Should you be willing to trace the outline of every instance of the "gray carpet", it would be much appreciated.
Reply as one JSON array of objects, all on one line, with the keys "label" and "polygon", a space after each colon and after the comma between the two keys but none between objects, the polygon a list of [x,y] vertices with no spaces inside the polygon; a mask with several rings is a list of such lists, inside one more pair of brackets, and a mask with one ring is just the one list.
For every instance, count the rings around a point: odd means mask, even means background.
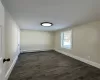
[{"label": "gray carpet", "polygon": [[20,54],[19,58],[10,76],[9,80],[100,80],[100,69],[98,69],[96,68],[79,61],[71,58],[69,57],[54,51],[45,51],[47,52],[42,52],[28,53]]}]

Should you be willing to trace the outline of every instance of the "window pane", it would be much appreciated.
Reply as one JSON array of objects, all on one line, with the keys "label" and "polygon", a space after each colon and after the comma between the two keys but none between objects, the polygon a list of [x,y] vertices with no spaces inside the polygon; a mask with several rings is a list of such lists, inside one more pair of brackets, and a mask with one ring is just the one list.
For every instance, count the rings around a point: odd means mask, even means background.
[{"label": "window pane", "polygon": [[71,40],[72,36],[71,38],[72,31],[65,31],[67,32],[63,32],[62,43],[62,47],[64,47],[70,49],[72,45],[71,43],[72,41]]}]

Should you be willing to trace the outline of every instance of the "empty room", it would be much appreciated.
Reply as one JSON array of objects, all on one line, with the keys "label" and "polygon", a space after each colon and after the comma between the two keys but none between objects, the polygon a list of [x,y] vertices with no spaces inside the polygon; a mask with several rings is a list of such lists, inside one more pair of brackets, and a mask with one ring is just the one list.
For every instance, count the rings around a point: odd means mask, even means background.
[{"label": "empty room", "polygon": [[0,80],[100,80],[100,9],[100,0],[0,0]]}]

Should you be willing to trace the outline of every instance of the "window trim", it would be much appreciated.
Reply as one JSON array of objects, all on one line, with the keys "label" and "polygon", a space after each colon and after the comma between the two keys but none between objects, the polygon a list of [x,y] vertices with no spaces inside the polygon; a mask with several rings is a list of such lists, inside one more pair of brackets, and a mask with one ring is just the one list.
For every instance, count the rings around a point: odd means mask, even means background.
[{"label": "window trim", "polygon": [[[60,43],[61,47],[61,48],[65,48],[65,49],[72,50],[72,43],[73,45],[72,40],[72,30],[67,30],[67,31],[62,31],[61,34],[61,45]],[[63,46],[63,41],[64,37],[63,39],[64,35],[63,36],[64,32],[66,32],[69,31],[71,31],[71,48],[67,48],[68,47]]]}]

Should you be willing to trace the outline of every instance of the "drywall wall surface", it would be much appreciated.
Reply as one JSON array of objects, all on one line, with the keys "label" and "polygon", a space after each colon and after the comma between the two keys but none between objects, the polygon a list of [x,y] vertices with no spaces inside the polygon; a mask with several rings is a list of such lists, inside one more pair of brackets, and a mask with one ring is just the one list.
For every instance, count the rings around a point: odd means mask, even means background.
[{"label": "drywall wall surface", "polygon": [[20,36],[21,44],[21,51],[33,51],[44,50],[48,50],[53,49],[53,47],[54,41],[53,43],[54,39],[53,41],[54,37],[54,36],[53,32],[41,31],[25,30],[21,30],[21,38]]},{"label": "drywall wall surface", "polygon": [[[54,44],[55,49],[57,49],[73,55],[89,60],[95,62],[100,63],[100,21],[95,21],[97,22],[94,22],[86,24],[79,26],[69,28],[57,31],[56,30],[55,37],[55,46]],[[72,31],[72,49],[68,50],[70,49],[62,48],[61,45],[61,32],[69,30],[70,28]]]}]

